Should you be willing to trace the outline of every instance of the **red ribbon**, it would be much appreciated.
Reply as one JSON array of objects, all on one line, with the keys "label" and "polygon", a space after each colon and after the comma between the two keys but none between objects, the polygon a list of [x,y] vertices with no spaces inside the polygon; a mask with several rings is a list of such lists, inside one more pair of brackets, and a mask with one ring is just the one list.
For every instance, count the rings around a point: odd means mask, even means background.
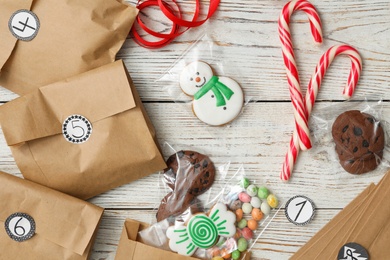
[{"label": "red ribbon", "polygon": [[[132,35],[134,40],[140,45],[147,48],[160,48],[168,44],[177,37],[184,33],[190,28],[199,26],[206,22],[216,11],[221,0],[210,0],[210,3],[208,13],[205,19],[201,20],[198,20],[200,13],[200,0],[196,0],[195,12],[192,20],[184,20],[178,3],[174,0],[170,1],[169,3],[163,0],[147,0],[142,3],[138,2],[137,7],[140,11],[151,6],[158,6],[165,16],[172,22],[171,31],[168,33],[160,33],[155,31],[151,29],[141,20],[140,15],[138,15],[131,30]],[[139,28],[146,33],[160,39],[155,41],[148,41],[138,33]]]}]

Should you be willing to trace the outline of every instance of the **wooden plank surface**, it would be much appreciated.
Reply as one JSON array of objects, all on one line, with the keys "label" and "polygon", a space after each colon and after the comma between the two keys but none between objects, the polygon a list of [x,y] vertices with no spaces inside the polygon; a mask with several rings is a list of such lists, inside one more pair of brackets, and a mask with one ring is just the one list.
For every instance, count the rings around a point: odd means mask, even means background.
[{"label": "wooden plank surface", "polygon": [[[347,79],[350,63],[346,57],[336,59],[327,73],[310,122],[314,148],[300,154],[290,183],[282,183],[278,177],[291,136],[294,122],[277,30],[277,19],[282,8],[287,1],[275,0],[253,0],[243,1],[224,0],[211,20],[199,28],[191,29],[163,49],[153,50],[145,49],[137,45],[129,37],[117,57],[124,60],[153,123],[165,157],[172,153],[171,145],[177,149],[194,149],[209,155],[217,166],[230,164],[228,175],[234,174],[242,165],[248,177],[259,183],[266,184],[280,199],[282,204],[294,195],[302,194],[311,198],[319,209],[314,220],[306,227],[297,227],[287,221],[282,209],[253,247],[253,259],[287,259],[370,183],[377,183],[389,165],[388,146],[385,152],[385,160],[376,171],[362,176],[353,176],[344,172],[336,160],[333,144],[329,136],[332,119],[343,111],[356,108],[361,109],[369,108],[388,126],[387,121],[390,117],[390,32],[390,3],[386,0],[379,0],[311,1],[319,11],[323,24],[324,43],[320,46],[315,45],[312,40],[306,15],[300,12],[293,15],[291,28],[302,85],[304,91],[320,57],[329,47],[338,44],[350,44],[359,50],[364,62],[364,69],[354,98],[358,102],[343,102],[342,89]],[[196,39],[211,39],[213,54],[206,52],[198,53],[214,65],[217,72],[236,79],[244,90],[247,103],[241,115],[227,127],[208,127],[194,117],[189,104],[177,103],[166,88],[179,90],[175,80],[162,82],[168,70],[180,62],[182,56]],[[155,210],[164,194],[158,173],[107,192],[90,200],[106,209],[91,258],[95,260],[114,259],[116,248],[125,217],[152,223]],[[21,176],[3,136],[0,131],[0,170]],[[15,99],[16,95],[0,87],[0,104]],[[161,14],[153,12],[153,25],[163,29],[160,23]],[[223,186],[226,182],[220,173],[215,186]],[[182,6],[190,15],[193,5],[187,4]],[[219,192],[216,187],[209,196],[214,196]],[[184,100],[190,100],[186,97],[179,96]]]}]

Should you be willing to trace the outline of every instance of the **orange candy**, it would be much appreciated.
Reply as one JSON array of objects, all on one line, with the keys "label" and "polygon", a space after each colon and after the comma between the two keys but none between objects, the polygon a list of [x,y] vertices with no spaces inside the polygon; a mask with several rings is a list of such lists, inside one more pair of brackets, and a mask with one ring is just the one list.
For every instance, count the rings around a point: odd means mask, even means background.
[{"label": "orange candy", "polygon": [[252,230],[256,230],[258,226],[258,222],[256,220],[252,219],[248,220],[247,224],[248,228]]},{"label": "orange candy", "polygon": [[263,218],[263,214],[261,210],[257,208],[254,208],[251,213],[252,217],[254,220],[259,221]]},{"label": "orange candy", "polygon": [[221,250],[221,256],[225,259],[230,259],[231,255],[231,252],[230,254],[226,248],[225,248]]},{"label": "orange candy", "polygon": [[211,251],[211,255],[214,257],[220,256],[221,252],[220,249],[216,248],[212,248]]},{"label": "orange candy", "polygon": [[242,219],[243,215],[243,213],[242,209],[237,209],[235,213],[236,215],[236,221],[238,222]]},{"label": "orange candy", "polygon": [[242,235],[240,229],[236,229],[236,232],[234,236],[234,239],[238,240],[241,236]]}]

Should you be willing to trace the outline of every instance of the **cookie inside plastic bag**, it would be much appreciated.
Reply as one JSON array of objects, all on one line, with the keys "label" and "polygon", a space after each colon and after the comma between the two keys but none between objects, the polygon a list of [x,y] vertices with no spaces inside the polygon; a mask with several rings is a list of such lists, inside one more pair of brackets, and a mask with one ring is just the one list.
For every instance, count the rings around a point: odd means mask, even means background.
[{"label": "cookie inside plastic bag", "polygon": [[[183,256],[190,256],[202,259],[250,259],[250,249],[270,224],[280,208],[280,203],[278,199],[269,188],[259,182],[245,178],[245,168],[241,167],[231,175],[227,172],[216,176],[222,178],[223,185],[213,184],[206,198],[201,197],[194,201],[179,215],[174,215],[162,220],[146,229],[139,232],[140,237],[145,244],[175,252]],[[177,175],[171,173],[168,168],[164,177],[169,190],[173,191],[178,187],[173,185],[173,180],[177,181]],[[186,155],[199,156],[192,151],[177,151],[182,158]],[[170,161],[175,162],[175,159],[168,160],[168,165],[175,169],[176,163],[171,164]],[[217,167],[217,174],[222,168]],[[225,171],[228,167],[222,167]],[[221,181],[216,178],[216,182]],[[167,204],[163,208],[167,208]]]}]

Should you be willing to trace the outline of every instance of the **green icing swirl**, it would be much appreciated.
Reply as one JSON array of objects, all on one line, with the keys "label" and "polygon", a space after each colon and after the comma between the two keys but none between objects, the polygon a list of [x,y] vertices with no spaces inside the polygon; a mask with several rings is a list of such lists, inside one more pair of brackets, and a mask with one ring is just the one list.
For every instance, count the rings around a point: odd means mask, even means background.
[{"label": "green icing swirl", "polygon": [[211,219],[204,215],[196,215],[189,221],[188,228],[188,232],[194,244],[200,248],[206,249],[209,248],[214,245],[218,237],[218,232],[217,228],[214,223]]}]

